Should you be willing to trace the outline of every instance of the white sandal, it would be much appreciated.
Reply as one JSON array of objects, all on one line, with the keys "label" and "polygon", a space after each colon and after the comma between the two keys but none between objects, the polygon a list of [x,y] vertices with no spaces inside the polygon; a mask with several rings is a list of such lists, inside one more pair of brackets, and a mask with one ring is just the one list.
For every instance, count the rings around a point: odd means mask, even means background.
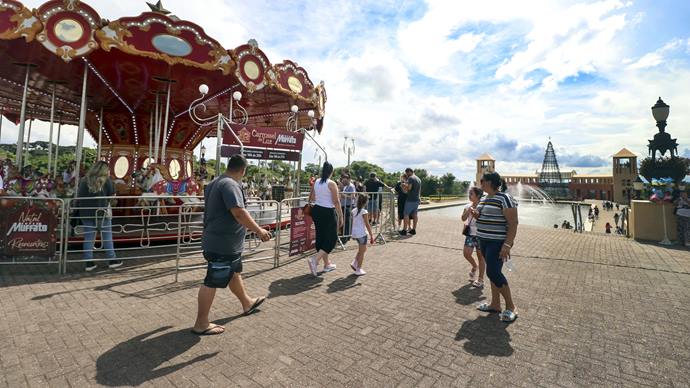
[{"label": "white sandal", "polygon": [[499,316],[500,320],[507,323],[511,323],[515,321],[518,317],[517,313],[506,309]]}]

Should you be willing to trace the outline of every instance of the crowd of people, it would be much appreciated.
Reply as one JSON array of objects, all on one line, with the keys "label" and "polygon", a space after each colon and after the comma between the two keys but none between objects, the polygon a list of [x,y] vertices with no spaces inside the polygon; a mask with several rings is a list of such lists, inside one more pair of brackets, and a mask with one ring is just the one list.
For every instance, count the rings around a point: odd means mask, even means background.
[{"label": "crowd of people", "polygon": [[[247,161],[242,155],[234,155],[229,161],[227,171],[208,185],[205,189],[204,229],[202,239],[202,249],[207,262],[206,276],[198,294],[198,311],[192,332],[198,335],[216,335],[225,332],[225,326],[210,323],[209,312],[217,289],[228,288],[239,300],[245,315],[252,314],[265,301],[265,297],[249,298],[242,280],[242,253],[247,229],[254,233],[263,241],[269,241],[271,234],[257,225],[246,210],[242,179],[246,173]],[[332,178],[334,170],[330,162],[324,162],[319,179],[313,179],[308,202],[304,211],[312,217],[316,230],[315,255],[307,258],[309,272],[314,276],[335,271],[338,266],[329,258],[338,243],[339,230],[343,231],[347,219],[351,219],[351,237],[359,246],[350,266],[356,276],[365,275],[364,265],[367,246],[375,242],[371,224],[376,220],[374,212],[377,207],[370,202],[379,200],[375,194],[384,189],[394,190],[401,201],[399,217],[406,231],[414,231],[419,203],[419,180],[409,168],[394,189],[378,182],[375,174],[371,174],[368,188],[371,192],[359,192],[346,170],[336,183]],[[480,188],[471,188],[470,202],[463,211],[462,220],[466,223],[464,256],[472,266],[469,277],[474,287],[484,288],[484,274],[489,278],[491,285],[491,300],[476,307],[482,312],[498,314],[503,322],[514,322],[518,317],[508,281],[502,273],[503,266],[509,259],[517,231],[517,202],[505,191],[506,185],[496,172],[483,175]],[[478,262],[472,258],[473,251],[477,252]],[[506,308],[502,310],[502,299]]]}]

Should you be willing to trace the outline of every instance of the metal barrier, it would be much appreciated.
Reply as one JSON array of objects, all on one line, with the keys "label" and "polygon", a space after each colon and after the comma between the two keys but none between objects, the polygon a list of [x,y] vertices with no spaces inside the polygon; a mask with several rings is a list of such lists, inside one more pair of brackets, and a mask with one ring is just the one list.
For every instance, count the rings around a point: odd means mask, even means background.
[{"label": "metal barrier", "polygon": [[[396,211],[395,194],[387,192],[367,193],[340,193],[341,197],[341,204],[343,208],[343,214],[346,219],[344,222],[344,227],[338,233],[340,248],[344,250],[347,242],[351,237],[351,229],[353,221],[353,216],[347,205],[343,200],[350,196],[354,196],[350,209],[356,209],[356,199],[358,195],[364,195],[371,196],[370,202],[377,201],[376,206],[372,205],[367,205],[367,210],[372,209],[370,219],[375,219],[374,209],[379,209],[376,215],[378,221],[376,225],[372,225],[372,230],[375,240],[380,243],[386,243],[385,235],[396,231]],[[276,267],[282,264],[286,258],[295,257],[295,259],[303,258],[314,253],[313,249],[304,250],[300,249],[298,253],[295,253],[295,242],[291,241],[292,233],[291,228],[284,228],[277,234],[276,253]],[[307,204],[308,200],[307,196],[282,200],[280,205],[282,218],[292,221],[293,209],[301,209]],[[299,210],[295,213],[299,214]]]},{"label": "metal barrier", "polygon": [[[0,249],[0,264],[57,264],[60,273],[66,273],[71,265],[83,264],[88,261],[97,263],[112,260],[135,261],[175,259],[176,279],[179,271],[206,267],[206,262],[180,263],[182,259],[202,260],[201,238],[203,231],[204,200],[200,196],[166,196],[146,195],[142,196],[126,196],[79,198],[65,200],[21,197],[1,197],[4,224],[21,232],[23,227],[14,227],[7,221],[19,217],[16,213],[20,210],[40,209],[44,221],[51,223],[52,239],[48,242],[52,249],[50,257],[40,256],[24,257],[20,255],[6,255],[7,231],[4,232]],[[253,233],[248,233],[245,239],[244,263],[271,261],[273,268],[284,264],[290,255],[293,209],[303,208],[309,197],[295,197],[278,202],[250,199],[247,203],[247,208],[254,221],[273,232],[273,237],[267,242],[263,242]],[[377,193],[341,193],[344,200],[352,196],[352,202],[343,202],[345,225],[338,233],[342,250],[351,236],[352,212],[347,210],[356,209],[356,195],[367,195],[371,198],[367,208],[378,212],[371,211],[372,231],[377,242],[384,243],[386,234],[395,231],[396,219],[395,197],[391,192]],[[41,219],[32,213],[21,217],[23,221]],[[311,253],[312,249],[291,255],[301,257]]]},{"label": "metal barrier", "polygon": [[59,273],[63,258],[65,202],[60,199],[35,197],[14,197],[2,196],[0,200],[0,265],[51,264],[56,264]]},{"label": "metal barrier", "polygon": [[[185,211],[187,217],[196,218],[201,217],[193,209],[203,206],[203,198],[195,196],[168,196],[146,195],[144,196],[129,196],[78,198],[67,200],[65,223],[66,234],[63,267],[63,273],[67,272],[69,264],[76,263],[109,261],[114,259],[127,261],[164,259],[173,257],[177,248],[177,241],[180,234],[180,218]],[[117,250],[112,246],[118,244]]]},{"label": "metal barrier", "polygon": [[[268,242],[262,242],[255,233],[249,231],[245,237],[245,244],[243,254],[243,263],[271,261],[273,267],[277,266],[277,247],[279,243],[280,231],[289,220],[281,217],[280,203],[276,201],[264,201],[251,199],[246,204],[246,209],[257,224],[272,232],[273,237]],[[203,230],[203,219],[204,207],[203,203],[194,205],[186,204],[182,205],[178,217],[179,233],[178,231],[175,271],[175,281],[177,281],[180,271],[198,269],[207,267],[205,261],[188,265],[181,265],[179,260],[191,258],[195,259],[203,256],[201,239]]]}]

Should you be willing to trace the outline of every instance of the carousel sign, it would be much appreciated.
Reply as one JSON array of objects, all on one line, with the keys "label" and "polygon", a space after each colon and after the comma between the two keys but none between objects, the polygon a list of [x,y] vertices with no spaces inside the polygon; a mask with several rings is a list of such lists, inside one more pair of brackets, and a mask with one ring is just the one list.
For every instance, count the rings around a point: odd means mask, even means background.
[{"label": "carousel sign", "polygon": [[[264,160],[294,161],[299,161],[300,157],[300,153],[295,151],[273,150],[254,148],[244,148],[244,153],[243,154],[247,159]],[[221,157],[229,157],[240,153],[240,146],[235,146],[223,145],[221,151]]]},{"label": "carousel sign", "polygon": [[[253,127],[236,124],[229,125],[245,147],[264,148],[272,148],[296,151],[301,151],[303,146],[304,137],[303,133],[267,128]],[[239,146],[235,138],[232,134],[225,131],[223,135],[223,143],[227,145]]]},{"label": "carousel sign", "polygon": [[10,204],[5,202],[0,209],[0,216],[3,220],[2,227],[2,257],[7,258],[19,257],[23,258],[51,258],[55,255],[56,241],[56,232],[57,216],[54,210],[36,203],[28,203],[23,201],[17,206],[5,206]]}]

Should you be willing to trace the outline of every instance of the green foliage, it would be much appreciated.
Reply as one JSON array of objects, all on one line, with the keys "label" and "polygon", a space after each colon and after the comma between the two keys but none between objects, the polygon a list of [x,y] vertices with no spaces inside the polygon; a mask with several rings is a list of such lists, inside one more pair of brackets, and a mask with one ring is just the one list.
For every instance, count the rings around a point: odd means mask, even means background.
[{"label": "green foliage", "polygon": [[690,174],[690,159],[678,157],[666,157],[655,160],[649,157],[647,157],[640,162],[640,174],[648,180],[663,178],[672,178],[676,183],[680,183],[684,179],[686,175]]},{"label": "green foliage", "polygon": [[[28,154],[25,154],[24,165],[31,165],[34,169],[46,174],[48,170],[48,142],[37,141],[30,143]],[[76,146],[60,146],[58,157],[58,164],[57,172],[65,171],[71,161],[75,160]],[[0,144],[0,159],[10,158],[14,162],[16,154],[16,144]],[[83,165],[88,169],[96,160],[96,150],[91,148],[84,147],[82,155]],[[52,151],[55,152],[55,144]]]}]

